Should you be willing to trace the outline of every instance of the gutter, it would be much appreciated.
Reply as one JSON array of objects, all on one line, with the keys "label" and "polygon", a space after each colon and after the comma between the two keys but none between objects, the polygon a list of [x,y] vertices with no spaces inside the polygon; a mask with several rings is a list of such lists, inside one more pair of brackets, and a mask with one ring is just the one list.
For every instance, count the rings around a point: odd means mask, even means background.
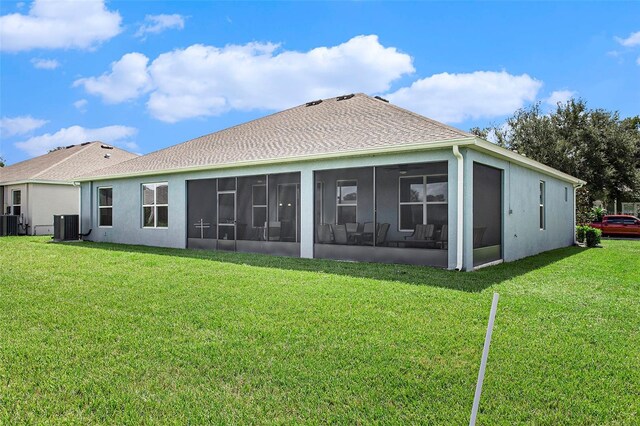
[{"label": "gutter", "polygon": [[456,270],[461,271],[463,266],[463,247],[464,215],[463,217],[464,209],[464,159],[461,153],[460,153],[458,145],[453,145],[453,154],[457,160],[457,226],[456,233],[457,239],[456,250],[457,248],[456,257]]}]

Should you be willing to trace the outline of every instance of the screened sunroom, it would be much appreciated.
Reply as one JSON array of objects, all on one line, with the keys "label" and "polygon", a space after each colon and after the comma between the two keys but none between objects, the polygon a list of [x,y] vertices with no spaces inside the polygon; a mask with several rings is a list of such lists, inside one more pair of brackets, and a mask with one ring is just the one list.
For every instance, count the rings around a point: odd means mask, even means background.
[{"label": "screened sunroom", "polygon": [[406,263],[446,267],[449,234],[448,211],[448,171],[447,162],[429,162],[423,163],[316,171],[314,200],[315,232],[314,257],[360,261]]},{"label": "screened sunroom", "polygon": [[209,179],[191,180],[187,182],[187,213],[188,217],[187,230],[188,235],[187,247],[196,248],[277,254],[289,256],[299,256],[300,248],[300,173],[282,173],[277,174]]}]

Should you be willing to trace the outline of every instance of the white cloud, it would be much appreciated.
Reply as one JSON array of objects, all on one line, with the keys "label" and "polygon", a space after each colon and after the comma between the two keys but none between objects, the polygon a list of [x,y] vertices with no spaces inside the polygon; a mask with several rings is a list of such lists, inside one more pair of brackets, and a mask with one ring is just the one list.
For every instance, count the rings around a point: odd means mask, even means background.
[{"label": "white cloud", "polygon": [[86,107],[88,103],[89,102],[85,99],[79,99],[73,103],[74,107],[80,111],[80,112],[84,112],[86,111]]},{"label": "white cloud", "polygon": [[178,14],[166,15],[168,14],[163,14],[159,15],[147,15],[145,18],[145,23],[141,25],[135,35],[137,37],[145,37],[146,34],[157,34],[169,29],[177,29],[182,30],[184,27],[184,17]]},{"label": "white cloud", "polygon": [[564,104],[572,98],[577,94],[577,92],[568,90],[558,90],[551,93],[549,97],[544,100],[547,104],[553,107],[557,107],[558,103]]},{"label": "white cloud", "polygon": [[152,89],[152,83],[147,68],[148,58],[144,55],[140,53],[130,53],[125,55],[118,61],[111,63],[111,73],[106,73],[98,77],[83,78],[76,80],[73,84],[74,87],[83,86],[86,91],[91,94],[101,96],[104,101],[108,103],[118,103],[137,98]]},{"label": "white cloud", "polygon": [[[161,54],[145,70],[141,58],[118,79],[115,64],[112,73],[96,78],[80,79],[75,85],[83,85],[89,93],[100,95],[106,102],[120,102],[151,91],[147,106],[153,116],[163,121],[174,122],[188,118],[219,115],[232,110],[268,109],[275,110],[287,108],[310,100],[355,92],[379,93],[389,90],[391,83],[402,76],[414,72],[411,57],[395,48],[382,46],[375,35],[355,37],[340,45],[329,47],[320,47],[304,52],[281,50],[279,45],[270,43],[251,43],[244,45],[231,45],[220,48],[198,44]],[[147,80],[147,70],[152,80]],[[126,54],[117,64],[125,60]]]},{"label": "white cloud", "polygon": [[11,118],[3,117],[0,120],[0,135],[3,137],[9,137],[17,135],[23,135],[41,127],[48,122],[47,120],[37,119],[30,116],[20,116]]},{"label": "white cloud", "polygon": [[475,119],[497,117],[510,114],[528,102],[534,101],[543,83],[526,74],[518,75],[512,75],[506,72],[478,71],[470,73],[451,74],[447,73],[436,74],[426,78],[415,81],[411,86],[400,89],[393,93],[384,96],[398,105],[414,111],[436,120],[452,123],[461,122],[468,119]]},{"label": "white cloud", "polygon": [[42,135],[33,137],[25,141],[16,143],[16,147],[32,156],[42,155],[46,153],[51,149],[60,146],[65,146],[83,143],[89,141],[94,141],[98,140],[110,144],[123,146],[129,149],[137,149],[137,145],[130,139],[138,133],[136,128],[118,125],[113,125],[100,128],[91,129],[78,126],[73,126],[61,129],[55,133],[49,133]]},{"label": "white cloud", "polygon": [[35,68],[40,69],[52,70],[58,68],[60,65],[59,61],[58,61],[54,59],[46,59],[34,58],[30,60],[32,64]]},{"label": "white cloud", "polygon": [[23,51],[34,49],[53,49],[67,48],[88,49],[117,35],[121,30],[121,16],[117,11],[113,12],[106,9],[103,0],[35,0],[32,4],[28,14],[13,13],[0,17],[0,50],[12,52]]},{"label": "white cloud", "polygon": [[640,44],[640,31],[631,34],[626,38],[615,37],[616,41],[620,44],[627,47],[639,46]]}]

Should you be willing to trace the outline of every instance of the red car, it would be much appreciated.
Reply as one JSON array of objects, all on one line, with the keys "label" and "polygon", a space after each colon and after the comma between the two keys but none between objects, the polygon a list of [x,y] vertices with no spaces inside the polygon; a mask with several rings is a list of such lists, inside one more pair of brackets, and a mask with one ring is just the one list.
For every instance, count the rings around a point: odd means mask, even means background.
[{"label": "red car", "polygon": [[590,226],[601,229],[603,235],[624,235],[640,237],[640,219],[630,215],[604,215],[601,222],[592,222]]}]

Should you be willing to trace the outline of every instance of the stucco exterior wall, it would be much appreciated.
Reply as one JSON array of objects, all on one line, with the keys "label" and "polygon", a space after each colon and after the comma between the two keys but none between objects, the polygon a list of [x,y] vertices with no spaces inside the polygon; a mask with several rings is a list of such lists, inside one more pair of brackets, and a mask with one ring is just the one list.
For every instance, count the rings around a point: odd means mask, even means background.
[{"label": "stucco exterior wall", "polygon": [[65,185],[37,184],[29,184],[30,222],[29,235],[48,235],[53,234],[53,215],[72,215],[79,214],[80,190],[79,186]]},{"label": "stucco exterior wall", "polygon": [[[473,241],[473,163],[477,162],[503,170],[502,206],[503,228],[503,259],[508,262],[549,250],[572,245],[574,241],[574,224],[573,185],[568,182],[474,150],[467,149],[462,153],[465,157],[464,210],[465,233],[464,238],[464,269],[472,269]],[[544,231],[539,228],[539,183],[542,179],[545,183],[545,193],[546,225]],[[567,196],[565,201],[565,188]]]},{"label": "stucco exterior wall", "polygon": [[[300,253],[302,257],[313,258],[314,228],[314,172],[323,170],[429,162],[446,161],[448,170],[448,213],[449,233],[448,268],[456,268],[457,220],[457,161],[450,149],[432,151],[315,161],[302,163],[215,170],[82,183],[82,232],[93,231],[87,240],[179,248],[186,248],[186,180],[296,172],[300,172],[301,184]],[[503,170],[503,256],[505,261],[510,261],[555,248],[571,245],[573,241],[573,188],[571,183],[515,164],[503,159],[470,149],[461,149],[464,159],[464,269],[473,270],[473,161]],[[162,229],[142,228],[141,184],[168,181],[169,189],[169,227]],[[113,187],[113,227],[97,227],[97,191],[98,187]],[[546,181],[546,230],[539,230],[538,188],[540,179]],[[565,187],[568,193],[565,202]]]},{"label": "stucco exterior wall", "polygon": [[[92,233],[87,239],[92,241],[121,243],[180,248],[186,248],[186,180],[198,179],[243,176],[292,172],[301,172],[301,220],[301,231],[300,240],[302,257],[313,258],[314,226],[314,181],[313,177],[314,171],[334,169],[441,161],[448,161],[449,185],[449,224],[455,223],[456,201],[456,171],[457,163],[450,149],[418,153],[410,153],[316,161],[294,164],[285,164],[237,169],[229,169],[110,180],[82,184],[82,233],[92,229]],[[165,229],[151,229],[142,227],[141,218],[141,184],[167,181],[169,185],[169,226]],[[113,187],[113,226],[109,228],[97,227],[97,191],[98,187]],[[455,226],[449,226],[449,267],[455,267]]]}]

